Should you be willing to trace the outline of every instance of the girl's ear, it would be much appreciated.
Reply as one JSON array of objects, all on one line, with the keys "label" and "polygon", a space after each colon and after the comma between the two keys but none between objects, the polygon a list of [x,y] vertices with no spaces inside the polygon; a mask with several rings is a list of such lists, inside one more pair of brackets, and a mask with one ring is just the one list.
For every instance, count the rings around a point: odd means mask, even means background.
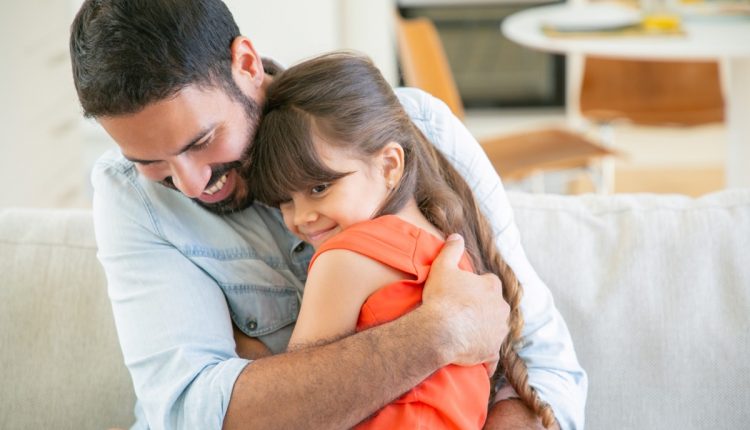
[{"label": "girl's ear", "polygon": [[386,188],[390,191],[396,188],[404,173],[404,152],[403,147],[398,143],[393,141],[386,144],[381,150],[379,154],[382,169],[382,173],[385,180]]}]

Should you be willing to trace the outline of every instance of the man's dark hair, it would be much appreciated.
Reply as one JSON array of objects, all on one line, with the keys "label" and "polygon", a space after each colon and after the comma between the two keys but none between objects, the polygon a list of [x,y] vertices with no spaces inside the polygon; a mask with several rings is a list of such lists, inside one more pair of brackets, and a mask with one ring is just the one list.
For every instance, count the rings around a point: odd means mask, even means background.
[{"label": "man's dark hair", "polygon": [[231,44],[240,33],[231,13],[221,0],[85,0],[71,26],[70,49],[74,83],[86,117],[110,116],[136,113],[151,103],[169,98],[188,85],[196,85],[204,87],[219,86],[235,99],[240,93],[231,75]]}]

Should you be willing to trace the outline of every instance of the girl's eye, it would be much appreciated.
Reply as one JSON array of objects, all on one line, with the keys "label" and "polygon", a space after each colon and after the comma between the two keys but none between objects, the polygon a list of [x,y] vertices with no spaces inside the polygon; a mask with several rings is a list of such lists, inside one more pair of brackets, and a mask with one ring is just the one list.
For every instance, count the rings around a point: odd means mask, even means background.
[{"label": "girl's eye", "polygon": [[328,189],[330,185],[331,184],[321,184],[311,188],[311,194],[313,194],[313,195],[322,193]]}]

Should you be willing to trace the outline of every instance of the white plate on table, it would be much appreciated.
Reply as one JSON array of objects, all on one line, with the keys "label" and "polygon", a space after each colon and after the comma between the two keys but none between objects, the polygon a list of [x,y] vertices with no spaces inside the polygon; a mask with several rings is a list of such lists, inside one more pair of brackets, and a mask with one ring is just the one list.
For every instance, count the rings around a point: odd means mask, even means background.
[{"label": "white plate on table", "polygon": [[610,4],[592,4],[588,5],[576,5],[563,8],[556,11],[544,17],[541,22],[542,26],[552,30],[563,32],[593,31],[610,30],[640,24],[642,17],[640,11],[636,9]]}]

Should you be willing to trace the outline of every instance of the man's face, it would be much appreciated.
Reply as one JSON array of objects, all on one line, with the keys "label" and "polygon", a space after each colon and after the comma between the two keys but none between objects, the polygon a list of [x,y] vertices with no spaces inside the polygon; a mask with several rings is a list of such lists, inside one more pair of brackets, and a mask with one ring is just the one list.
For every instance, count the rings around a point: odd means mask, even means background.
[{"label": "man's face", "polygon": [[232,98],[221,88],[208,89],[191,86],[182,90],[174,97],[151,104],[135,114],[98,118],[99,122],[117,143],[125,157],[133,161],[138,171],[147,178],[179,191],[191,198],[202,206],[216,213],[227,213],[245,208],[252,202],[246,177],[248,151],[259,123],[260,109],[257,103],[247,96],[242,102]]}]

